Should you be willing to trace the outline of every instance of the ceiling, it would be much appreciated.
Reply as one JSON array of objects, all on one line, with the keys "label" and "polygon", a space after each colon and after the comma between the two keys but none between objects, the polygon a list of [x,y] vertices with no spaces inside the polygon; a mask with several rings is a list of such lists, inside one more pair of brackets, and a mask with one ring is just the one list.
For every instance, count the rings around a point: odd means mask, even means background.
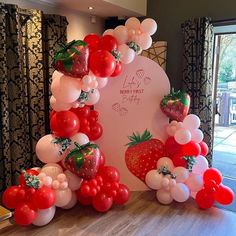
[{"label": "ceiling", "polygon": [[[56,5],[61,8],[65,7],[69,9],[71,9],[89,14],[98,16],[103,17],[116,16],[120,17],[139,16],[146,16],[147,0],[65,0],[39,0],[39,1],[52,5]],[[93,9],[89,11],[88,7],[93,7]]]}]

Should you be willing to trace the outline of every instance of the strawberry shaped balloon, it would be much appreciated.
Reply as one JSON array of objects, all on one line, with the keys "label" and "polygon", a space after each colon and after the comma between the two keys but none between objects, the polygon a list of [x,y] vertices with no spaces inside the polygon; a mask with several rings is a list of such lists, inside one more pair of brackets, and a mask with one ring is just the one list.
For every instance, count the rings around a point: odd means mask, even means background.
[{"label": "strawberry shaped balloon", "polygon": [[85,42],[81,40],[74,40],[64,46],[63,44],[61,49],[55,53],[53,61],[53,65],[56,70],[59,71],[64,74],[72,77],[81,78],[85,75],[87,75],[89,71],[88,64],[89,50],[86,42]]},{"label": "strawberry shaped balloon", "polygon": [[94,178],[96,175],[98,171],[100,160],[100,151],[97,145],[96,144],[88,143],[84,145],[79,146],[76,142],[75,144],[76,148],[70,151],[70,152],[65,159],[64,164],[66,168],[77,175],[81,178],[88,179]]},{"label": "strawberry shaped balloon", "polygon": [[178,121],[183,121],[183,120],[187,115],[189,110],[190,102],[190,95],[182,91],[173,92],[175,91],[173,91],[162,99],[160,106],[163,113],[167,115],[170,119]]},{"label": "strawberry shaped balloon", "polygon": [[128,148],[125,153],[125,159],[127,167],[130,171],[133,174],[141,180],[144,181],[145,179],[146,174],[151,170],[156,168],[157,161],[162,157],[164,156],[164,145],[160,140],[152,138],[152,136],[149,131],[145,130],[145,131],[142,135],[133,133],[133,135],[128,137],[129,138],[131,142],[127,144]]}]

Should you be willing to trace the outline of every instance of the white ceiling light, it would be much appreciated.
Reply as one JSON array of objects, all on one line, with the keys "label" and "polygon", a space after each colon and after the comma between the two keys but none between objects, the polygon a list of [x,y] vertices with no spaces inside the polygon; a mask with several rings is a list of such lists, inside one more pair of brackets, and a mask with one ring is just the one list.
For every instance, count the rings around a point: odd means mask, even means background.
[{"label": "white ceiling light", "polygon": [[95,8],[91,6],[90,7],[89,5],[88,10],[93,10]]}]

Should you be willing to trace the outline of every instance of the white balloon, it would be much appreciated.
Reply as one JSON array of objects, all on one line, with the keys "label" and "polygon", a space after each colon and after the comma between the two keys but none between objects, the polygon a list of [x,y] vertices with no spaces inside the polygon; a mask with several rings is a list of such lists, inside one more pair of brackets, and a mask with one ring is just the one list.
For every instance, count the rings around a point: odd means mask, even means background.
[{"label": "white balloon", "polygon": [[72,192],[72,196],[70,202],[66,205],[63,207],[61,208],[66,209],[71,209],[72,208],[76,205],[77,201],[77,197],[75,193],[76,192]]},{"label": "white balloon", "polygon": [[107,29],[103,34],[103,36],[108,35],[112,35],[113,37],[114,31],[113,29]]},{"label": "white balloon", "polygon": [[71,189],[67,188],[68,189],[57,189],[53,192],[55,192],[56,200],[55,205],[58,207],[63,207],[67,205],[71,200],[72,196],[72,192]]},{"label": "white balloon", "polygon": [[196,163],[193,165],[192,172],[198,174],[202,175],[208,168],[208,162],[207,160],[204,156],[200,155],[198,156],[197,156],[195,160],[196,160]]},{"label": "white balloon", "polygon": [[182,145],[186,144],[191,141],[191,135],[190,131],[184,128],[179,128],[181,129],[178,129],[175,133],[174,137],[176,142]]},{"label": "white balloon", "polygon": [[80,146],[84,145],[88,143],[89,143],[90,140],[89,139],[87,135],[83,133],[80,132],[76,134],[70,138],[72,142],[71,146],[70,144],[70,149],[74,149],[75,147],[75,146],[74,142],[78,143]]},{"label": "white balloon", "polygon": [[94,89],[90,91],[88,95],[88,100],[84,103],[87,105],[92,105],[96,104],[99,100],[100,98],[100,94],[98,90],[99,89]]},{"label": "white balloon", "polygon": [[119,45],[118,50],[120,53],[120,59],[122,63],[127,64],[131,63],[134,60],[135,56],[135,51],[132,49],[127,46],[129,45],[123,44],[121,45]]},{"label": "white balloon", "polygon": [[157,168],[159,169],[161,167],[167,167],[169,171],[172,171],[174,169],[174,165],[172,161],[169,157],[164,157],[160,158],[157,162]]},{"label": "white balloon", "polygon": [[140,22],[136,17],[132,17],[128,19],[127,19],[125,23],[125,25],[127,28],[128,29],[133,29],[135,30],[140,28]]},{"label": "white balloon", "polygon": [[136,35],[135,38],[135,42],[144,50],[145,50],[151,47],[152,43],[152,39],[147,33],[143,33],[140,35]]},{"label": "white balloon", "polygon": [[156,197],[158,201],[162,204],[166,204],[164,205],[170,204],[173,200],[173,199],[169,191],[166,191],[165,189],[161,189],[156,192]]},{"label": "white balloon", "polygon": [[197,192],[203,188],[203,177],[204,176],[193,173],[190,173],[189,177],[185,183],[192,192]]},{"label": "white balloon", "polygon": [[190,114],[188,115],[184,118],[183,123],[184,128],[189,129],[198,129],[200,126],[200,120],[198,116],[193,114]]},{"label": "white balloon", "polygon": [[56,70],[55,70],[52,75],[52,82],[55,78],[59,78],[64,75],[60,72]]},{"label": "white balloon", "polygon": [[63,173],[66,175],[68,183],[68,187],[73,191],[78,190],[80,187],[83,180],[84,179],[79,178],[79,177],[68,170],[67,170]]},{"label": "white balloon", "polygon": [[176,175],[176,182],[178,183],[182,182],[180,183],[184,183],[189,177],[189,171],[185,168],[180,166],[175,168],[174,169],[171,173]]},{"label": "white balloon", "polygon": [[190,130],[191,134],[192,141],[197,142],[195,143],[200,143],[203,139],[204,136],[202,131],[199,129],[193,129],[195,130]]},{"label": "white balloon", "polygon": [[56,180],[58,175],[62,173],[63,173],[63,171],[60,165],[59,165],[55,163],[49,163],[44,166],[43,167],[40,174],[43,173],[47,174],[46,175],[51,177],[53,179],[51,180]]},{"label": "white balloon", "polygon": [[116,39],[119,45],[122,44],[123,44],[127,43],[128,39],[128,31],[126,27],[122,25],[118,26],[114,29],[113,35]]},{"label": "white balloon", "polygon": [[67,103],[57,102],[56,98],[53,96],[51,96],[50,99],[50,106],[51,106],[53,110],[58,111],[65,111],[69,110],[72,106],[72,104],[71,103]]},{"label": "white balloon", "polygon": [[155,190],[160,189],[162,188],[162,184],[163,176],[162,174],[159,174],[157,170],[153,170],[149,171],[146,175],[145,179],[146,185],[150,188]]},{"label": "white balloon", "polygon": [[53,206],[52,207],[45,209],[38,209],[37,213],[37,217],[35,219],[32,224],[38,226],[43,226],[48,224],[53,218],[55,214],[56,208],[57,207]]},{"label": "white balloon", "polygon": [[157,24],[156,21],[150,18],[146,18],[148,19],[143,20],[141,24],[140,29],[141,31],[150,34],[148,35],[152,35],[156,32],[157,28]]},{"label": "white balloon", "polygon": [[177,183],[176,186],[172,187],[171,190],[171,195],[174,200],[178,202],[184,202],[189,199],[190,193],[189,189],[185,184],[181,183]]},{"label": "white balloon", "polygon": [[108,82],[108,78],[104,77],[103,78],[101,77],[102,78],[97,78],[98,85],[98,89],[104,88],[107,84]]}]

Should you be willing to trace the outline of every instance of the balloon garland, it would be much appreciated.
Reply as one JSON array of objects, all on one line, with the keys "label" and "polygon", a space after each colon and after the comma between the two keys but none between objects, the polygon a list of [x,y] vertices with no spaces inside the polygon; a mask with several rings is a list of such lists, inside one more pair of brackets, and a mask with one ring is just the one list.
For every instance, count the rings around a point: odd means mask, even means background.
[{"label": "balloon garland", "polygon": [[215,202],[225,205],[231,204],[234,198],[234,192],[228,187],[222,184],[222,174],[215,168],[209,168],[207,159],[205,157],[208,153],[208,146],[203,140],[203,134],[199,127],[201,122],[198,116],[193,114],[187,114],[189,109],[190,101],[190,96],[183,91],[173,92],[163,98],[160,104],[161,109],[172,121],[167,125],[166,130],[168,137],[164,143],[157,139],[153,138],[149,131],[145,130],[144,134],[135,133],[131,136],[129,136],[130,142],[125,154],[125,159],[127,167],[133,174],[141,180],[151,189],[156,190],[156,197],[159,202],[163,204],[169,204],[174,200],[178,202],[186,202],[190,197],[194,198],[199,208],[204,209],[211,208]]},{"label": "balloon garland", "polygon": [[121,183],[119,171],[114,167],[105,165],[105,157],[101,150],[94,142],[101,137],[103,130],[102,126],[99,122],[99,113],[94,108],[100,97],[100,90],[106,86],[109,80],[119,75],[122,70],[122,65],[131,63],[141,51],[149,48],[152,43],[151,35],[155,33],[157,28],[156,22],[151,19],[146,19],[141,22],[133,16],[126,21],[125,26],[121,25],[113,29],[106,30],[102,36],[94,34],[86,35],[83,40],[74,40],[64,45],[54,54],[53,66],[55,70],[52,76],[50,106],[51,104],[50,123],[51,133],[44,136],[39,140],[36,146],[36,153],[39,160],[45,164],[42,168],[36,167],[22,172],[18,186],[9,186],[3,194],[3,204],[10,209],[14,209],[14,220],[16,224],[24,226],[32,224],[39,226],[47,225],[53,218],[57,207],[68,209],[72,208],[77,202],[82,205],[90,205],[99,212],[106,212],[112,207],[113,203],[117,205],[123,205],[129,200],[130,192],[127,186]]}]

